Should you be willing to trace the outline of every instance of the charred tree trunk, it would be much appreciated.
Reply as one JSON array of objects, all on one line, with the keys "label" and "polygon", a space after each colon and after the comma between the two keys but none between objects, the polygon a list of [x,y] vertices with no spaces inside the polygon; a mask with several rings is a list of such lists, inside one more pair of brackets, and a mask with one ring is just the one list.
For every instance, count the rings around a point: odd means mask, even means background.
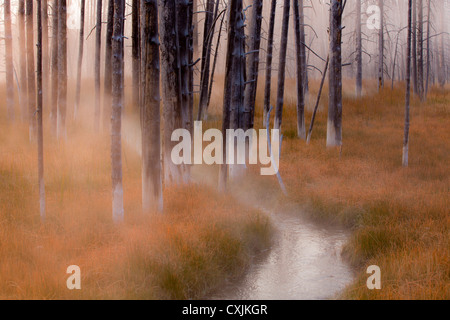
[{"label": "charred tree trunk", "polygon": [[100,116],[100,105],[101,101],[100,92],[100,65],[101,45],[102,13],[102,0],[97,0],[96,18],[96,22],[95,55],[95,102],[94,121],[94,125],[95,131],[99,132]]},{"label": "charred tree trunk", "polygon": [[406,80],[406,88],[405,111],[405,123],[404,130],[403,153],[403,158],[402,162],[404,167],[408,167],[409,147],[409,137],[410,115],[410,86],[411,64],[411,53],[412,23],[411,19],[412,12],[413,0],[409,0],[408,17],[408,26],[407,49],[408,50],[407,57]]},{"label": "charred tree trunk", "polygon": [[301,48],[303,45],[301,38],[301,31],[300,26],[301,22],[299,8],[299,0],[293,0],[294,19],[296,46],[297,81],[297,131],[298,137],[302,139],[306,139],[305,116],[305,94],[304,83],[305,79],[304,74],[302,57],[303,53]]},{"label": "charred tree trunk", "polygon": [[342,146],[342,56],[341,58],[342,48],[342,24],[343,4],[341,0],[332,0],[331,4],[330,19],[330,47],[329,78],[329,103],[327,129],[327,147]]},{"label": "charred tree trunk", "polygon": [[114,16],[112,44],[112,105],[111,128],[111,149],[112,171],[112,189],[113,195],[112,206],[113,210],[112,214],[114,223],[122,222],[124,218],[123,196],[122,173],[122,161],[121,130],[121,126],[123,102],[122,77],[123,71],[123,24],[124,16],[123,5],[125,0],[114,0]]},{"label": "charred tree trunk", "polygon": [[246,131],[248,129],[254,127],[255,99],[256,101],[257,88],[259,71],[261,32],[263,2],[263,0],[253,0],[249,34],[249,56],[247,62],[247,72],[248,80],[245,88],[243,122],[242,128]]},{"label": "charred tree trunk", "polygon": [[427,97],[429,86],[431,62],[431,52],[430,45],[431,47],[430,35],[431,21],[430,23],[431,15],[431,0],[428,0],[427,17],[427,53],[426,70],[426,74],[425,95],[425,100]]},{"label": "charred tree trunk", "polygon": [[271,5],[270,18],[268,35],[268,39],[266,60],[265,83],[264,103],[263,120],[263,126],[265,127],[267,115],[270,109],[271,85],[272,70],[273,50],[273,46],[274,30],[276,14],[276,6],[277,2],[276,0],[272,0]]},{"label": "charred tree trunk", "polygon": [[132,68],[133,86],[132,88],[133,92],[133,96],[132,102],[134,107],[138,109],[139,103],[139,94],[140,64],[140,31],[139,27],[140,23],[139,21],[140,17],[140,11],[139,0],[132,0]]},{"label": "charred tree trunk", "polygon": [[42,70],[43,81],[42,79],[44,93],[43,93],[44,101],[48,102],[48,98],[47,94],[49,85],[49,50],[48,17],[48,0],[42,0],[41,10],[42,18],[42,58],[42,66],[43,72]]},{"label": "charred tree trunk", "polygon": [[67,99],[67,38],[66,19],[67,13],[66,0],[60,0],[59,6],[58,37],[58,96],[57,137],[65,139],[66,137],[66,121]]},{"label": "charred tree trunk", "polygon": [[304,94],[305,94],[305,101],[309,91],[307,62],[306,49],[305,23],[304,6],[304,0],[299,0],[298,5],[299,3],[299,8],[300,30],[300,40],[301,38],[300,55],[302,64],[302,68],[303,74],[302,74]]},{"label": "charred tree trunk", "polygon": [[10,0],[5,0],[4,5],[4,15],[5,37],[5,53],[6,79],[6,102],[8,118],[12,122],[14,119],[14,92],[13,69],[13,58],[12,54],[13,50],[12,45],[11,17],[10,6]]},{"label": "charred tree trunk", "polygon": [[42,12],[41,1],[38,1],[37,14],[37,107],[36,111],[37,119],[37,129],[38,151],[38,174],[39,188],[40,210],[40,214],[41,222],[45,222],[45,195],[44,172],[43,140],[43,85],[42,68],[43,70],[42,61],[42,42],[43,37],[42,35],[43,31],[42,24]]},{"label": "charred tree trunk", "polygon": [[421,100],[423,101],[424,97],[424,70],[423,65],[424,67],[423,46],[423,0],[418,0],[418,30],[417,37],[418,51],[417,55],[418,59],[417,63],[418,63],[417,71],[418,75],[418,93]]},{"label": "charred tree trunk", "polygon": [[209,87],[208,92],[207,109],[209,108],[212,91],[216,66],[217,62],[218,54],[220,43],[222,31],[225,16],[222,16],[218,34],[214,56],[211,73]]},{"label": "charred tree trunk", "polygon": [[59,0],[53,0],[52,21],[52,44],[51,67],[51,80],[52,88],[51,109],[50,118],[52,133],[57,137],[57,129],[58,107],[58,83],[59,85],[58,77],[59,73],[58,68],[58,40],[59,18]]},{"label": "charred tree trunk", "polygon": [[33,34],[33,0],[26,0],[26,18],[27,40],[27,76],[28,98],[27,97],[28,105],[29,134],[30,140],[34,139],[36,135],[36,120],[35,116],[36,104],[36,95],[35,78],[34,49],[35,44]]},{"label": "charred tree trunk", "polygon": [[156,0],[141,0],[141,5],[142,53],[142,89],[141,123],[142,129],[142,203],[144,213],[155,211],[162,212],[163,206],[161,163],[160,157],[161,153],[160,136],[160,82],[159,84],[160,71],[158,31],[158,6]]},{"label": "charred tree trunk", "polygon": [[78,63],[77,76],[76,91],[74,109],[74,119],[75,117],[76,119],[80,101],[81,86],[82,64],[83,58],[84,36],[84,30],[85,8],[85,0],[81,0],[80,17],[80,23],[79,42]]},{"label": "charred tree trunk", "polygon": [[363,70],[362,65],[362,39],[361,16],[361,0],[357,0],[356,3],[357,8],[356,13],[356,60],[357,64],[356,83],[356,94],[357,98],[361,98],[362,96],[362,74]]},{"label": "charred tree trunk", "polygon": [[104,81],[103,106],[103,130],[105,131],[110,128],[111,114],[111,109],[110,107],[112,102],[111,98],[112,90],[112,40],[113,30],[114,8],[114,0],[109,0],[108,4],[107,25],[106,31],[105,50],[105,54]]},{"label": "charred tree trunk", "polygon": [[380,14],[380,20],[379,41],[379,54],[378,73],[378,90],[380,90],[385,87],[384,86],[384,0],[379,0]]},{"label": "charred tree trunk", "polygon": [[28,118],[28,114],[27,105],[28,107],[27,96],[28,92],[27,87],[27,78],[26,49],[26,44],[25,21],[25,0],[19,0],[18,13],[19,36],[20,64],[20,91],[19,96],[20,100],[21,118],[23,122]]},{"label": "charred tree trunk", "polygon": [[283,18],[281,40],[279,58],[278,81],[276,113],[274,125],[274,129],[281,129],[282,121],[282,117],[284,101],[285,77],[285,72],[287,49],[289,23],[290,0],[284,0]]},{"label": "charred tree trunk", "polygon": [[418,89],[417,58],[417,0],[413,0],[412,25],[412,57],[413,79],[413,89],[415,94],[418,94]]}]

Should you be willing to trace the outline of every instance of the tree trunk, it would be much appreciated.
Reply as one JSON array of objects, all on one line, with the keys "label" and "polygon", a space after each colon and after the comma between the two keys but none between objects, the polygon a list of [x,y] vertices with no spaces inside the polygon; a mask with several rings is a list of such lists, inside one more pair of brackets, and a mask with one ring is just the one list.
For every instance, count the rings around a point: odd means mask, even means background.
[{"label": "tree trunk", "polygon": [[404,167],[408,167],[409,145],[409,137],[410,115],[409,116],[410,108],[410,85],[411,63],[411,51],[412,23],[411,18],[412,12],[413,0],[409,0],[408,17],[408,26],[407,49],[408,50],[407,57],[406,80],[406,88],[405,111],[405,123],[404,130],[403,153],[403,158],[402,162]]},{"label": "tree trunk", "polygon": [[6,102],[8,118],[12,122],[14,119],[14,92],[13,69],[13,58],[12,51],[13,53],[12,42],[11,19],[10,4],[10,0],[5,0],[4,5],[5,46],[5,63],[6,71],[5,75],[6,85]]},{"label": "tree trunk", "polygon": [[28,105],[29,134],[30,141],[35,139],[36,134],[36,120],[35,116],[36,104],[35,72],[34,53],[34,48],[35,44],[33,38],[33,0],[26,0],[26,17],[27,39],[27,76],[28,98],[27,97]]},{"label": "tree trunk", "polygon": [[109,0],[108,5],[108,11],[107,22],[105,46],[105,54],[104,81],[103,104],[103,130],[106,131],[107,127],[109,132],[111,117],[111,109],[112,79],[112,40],[113,30],[114,8],[114,0]]},{"label": "tree trunk", "polygon": [[111,149],[112,171],[112,184],[113,200],[112,205],[113,211],[112,213],[114,223],[122,222],[124,218],[123,196],[122,175],[122,170],[121,123],[123,103],[122,77],[123,69],[123,23],[124,17],[123,4],[124,0],[114,0],[114,12],[112,46],[112,105],[111,128]]},{"label": "tree trunk", "polygon": [[214,78],[217,60],[218,56],[218,52],[220,44],[221,37],[223,25],[225,17],[226,16],[222,16],[218,34],[217,39],[216,48],[215,50],[213,63],[211,73],[209,87],[208,92],[207,109],[209,108],[212,91]]},{"label": "tree trunk", "polygon": [[27,105],[28,107],[27,96],[28,92],[27,87],[27,78],[26,49],[26,44],[25,21],[25,0],[19,0],[18,15],[19,32],[20,70],[20,92],[19,94],[20,100],[21,118],[23,122],[28,118],[28,114]]},{"label": "tree trunk", "polygon": [[141,0],[142,52],[142,92],[141,120],[142,132],[142,203],[144,213],[156,211],[162,212],[163,203],[161,167],[160,124],[160,82],[159,84],[160,71],[158,31],[158,11],[157,0]]},{"label": "tree trunk", "polygon": [[49,84],[49,49],[48,26],[48,0],[42,0],[41,10],[42,10],[42,48],[42,52],[43,86],[43,98],[47,103],[48,99],[47,95]]},{"label": "tree trunk", "polygon": [[418,30],[417,37],[418,49],[417,47],[418,52],[417,57],[418,55],[418,66],[417,70],[418,76],[418,93],[421,100],[423,101],[424,97],[424,70],[423,66],[424,64],[423,51],[424,53],[423,46],[423,0],[418,0]]},{"label": "tree trunk", "polygon": [[431,15],[431,0],[428,0],[427,17],[427,55],[426,70],[426,74],[425,95],[425,100],[427,97],[429,86],[430,75],[431,59],[431,52],[430,48],[431,44],[430,39],[430,33],[431,21],[430,23]]},{"label": "tree trunk", "polygon": [[138,108],[139,104],[139,96],[140,96],[139,92],[140,66],[140,38],[139,34],[140,32],[139,25],[140,15],[139,0],[132,0],[132,66],[133,88],[132,86],[133,94],[133,99],[132,103],[135,108]]},{"label": "tree trunk", "polygon": [[293,0],[294,20],[295,31],[296,45],[296,53],[297,75],[297,131],[298,137],[302,139],[306,139],[305,118],[305,95],[304,82],[305,80],[303,66],[302,55],[304,55],[304,49],[302,53],[302,48],[303,44],[301,38],[301,31],[300,26],[301,22],[299,8],[299,0]]},{"label": "tree trunk", "polygon": [[362,65],[362,39],[361,16],[361,2],[362,1],[358,0],[356,2],[357,9],[356,14],[356,60],[357,64],[356,85],[356,95],[359,100],[362,96],[362,74],[363,70]]},{"label": "tree trunk", "polygon": [[97,133],[99,129],[100,119],[100,105],[101,101],[100,92],[100,70],[101,40],[102,18],[102,0],[97,0],[96,20],[96,24],[95,53],[95,100],[94,123],[94,128]]},{"label": "tree trunk", "polygon": [[378,2],[380,9],[380,20],[379,41],[379,55],[378,74],[378,90],[380,90],[385,87],[384,86],[384,0],[379,0]]},{"label": "tree trunk", "polygon": [[37,129],[38,151],[38,174],[39,188],[40,210],[40,214],[41,222],[45,222],[45,195],[44,172],[43,140],[43,97],[42,68],[43,70],[42,61],[42,42],[43,37],[42,35],[43,31],[42,24],[42,15],[41,1],[38,1],[37,16],[37,107],[36,111],[37,119]]},{"label": "tree trunk", "polygon": [[254,127],[255,99],[256,101],[257,88],[259,71],[261,32],[263,2],[263,0],[253,0],[252,5],[252,12],[250,20],[249,41],[249,55],[247,63],[247,72],[248,80],[245,88],[243,122],[242,128],[246,131],[248,129]]},{"label": "tree trunk", "polygon": [[61,138],[66,139],[66,120],[67,98],[67,38],[66,19],[67,13],[66,0],[60,0],[59,12],[58,31],[58,106],[57,129],[57,135],[58,139]]},{"label": "tree trunk", "polygon": [[278,81],[276,112],[274,127],[275,129],[279,129],[281,130],[284,99],[285,79],[285,70],[286,62],[287,46],[288,36],[289,22],[290,0],[284,0],[283,18],[281,40],[279,58]]},{"label": "tree trunk", "polygon": [[80,17],[80,24],[79,41],[78,64],[77,75],[76,92],[74,110],[74,119],[75,117],[76,119],[80,101],[81,86],[82,64],[83,58],[84,36],[84,30],[85,8],[85,0],[81,0]]},{"label": "tree trunk", "polygon": [[276,14],[276,6],[277,2],[276,0],[272,0],[271,5],[270,18],[268,35],[268,39],[266,61],[265,84],[264,102],[263,121],[263,126],[265,127],[267,115],[270,109],[271,85],[272,70],[273,48],[274,30]]},{"label": "tree trunk", "polygon": [[58,78],[59,74],[58,67],[58,40],[59,18],[59,4],[60,0],[53,0],[53,8],[52,15],[53,13],[52,24],[52,45],[51,68],[51,78],[52,90],[51,109],[50,118],[52,133],[57,137],[57,129],[58,107],[58,85],[59,83]]},{"label": "tree trunk", "polygon": [[413,89],[415,94],[418,94],[418,89],[417,58],[417,0],[413,0],[413,11],[412,16],[413,14],[412,20],[413,18],[412,25],[412,58],[413,78]]},{"label": "tree trunk", "polygon": [[330,52],[329,75],[329,103],[327,129],[327,147],[342,146],[342,59],[341,54],[342,28],[342,24],[343,5],[341,0],[332,0],[331,4],[330,19]]},{"label": "tree trunk", "polygon": [[309,91],[308,76],[307,59],[306,54],[306,48],[305,43],[306,45],[305,28],[304,3],[304,0],[299,0],[299,6],[300,28],[300,37],[301,41],[300,52],[300,58],[301,58],[303,74],[302,75],[303,82],[303,86],[305,97],[305,101],[306,99]]}]

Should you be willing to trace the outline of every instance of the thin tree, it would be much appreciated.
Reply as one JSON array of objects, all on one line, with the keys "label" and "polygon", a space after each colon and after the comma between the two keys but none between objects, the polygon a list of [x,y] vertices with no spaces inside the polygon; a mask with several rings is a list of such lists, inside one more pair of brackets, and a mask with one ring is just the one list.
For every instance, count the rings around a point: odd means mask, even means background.
[{"label": "thin tree", "polygon": [[79,42],[78,63],[77,76],[76,91],[74,109],[74,119],[75,117],[76,119],[80,101],[81,86],[82,64],[83,59],[84,37],[84,30],[85,8],[85,0],[81,0],[80,15],[80,23]]},{"label": "thin tree", "polygon": [[66,19],[67,15],[67,11],[66,0],[60,0],[59,7],[58,32],[58,97],[57,136],[58,139],[62,138],[65,139],[66,137],[66,122],[67,100],[67,23]]},{"label": "thin tree", "polygon": [[417,55],[418,59],[417,72],[418,73],[417,78],[418,93],[421,100],[425,99],[424,98],[424,59],[423,55],[424,51],[423,44],[423,23],[424,25],[423,16],[423,0],[418,0],[418,17],[417,40]]},{"label": "thin tree", "polygon": [[378,3],[379,3],[380,13],[380,19],[379,40],[379,44],[378,42],[379,48],[378,53],[379,57],[378,70],[378,90],[380,90],[385,87],[384,86],[384,0],[379,0]]},{"label": "thin tree", "polygon": [[123,100],[122,80],[123,68],[123,42],[124,0],[114,0],[114,16],[112,44],[112,105],[111,128],[111,149],[112,171],[112,191],[113,195],[112,206],[112,210],[113,221],[116,223],[122,222],[124,218],[123,193],[122,176],[122,164],[121,127]]},{"label": "thin tree", "polygon": [[47,95],[49,83],[48,84],[49,78],[49,43],[48,20],[48,0],[42,0],[41,10],[42,16],[42,60],[43,78],[44,98],[47,102]]},{"label": "thin tree", "polygon": [[110,125],[111,117],[111,108],[110,108],[112,101],[111,102],[112,86],[112,40],[113,30],[114,8],[114,0],[109,0],[108,5],[107,22],[105,42],[104,77],[103,107],[103,130],[109,129]]},{"label": "thin tree", "polygon": [[141,72],[142,82],[142,98],[141,115],[142,137],[142,203],[144,213],[155,211],[162,212],[163,204],[161,167],[160,154],[161,156],[160,134],[160,71],[158,31],[158,9],[157,0],[141,0],[142,34],[142,68]]},{"label": "thin tree", "polygon": [[290,0],[284,0],[283,18],[281,40],[279,58],[278,81],[277,98],[276,109],[276,113],[274,121],[274,128],[281,130],[284,99],[285,81],[285,72],[287,49],[289,22]]},{"label": "thin tree", "polygon": [[242,129],[246,130],[254,127],[255,99],[256,101],[257,88],[259,71],[261,32],[263,1],[261,0],[253,0],[252,5],[252,12],[250,20],[249,39],[249,48],[247,64],[247,74],[249,79],[245,88],[244,105],[244,110],[242,122]]},{"label": "thin tree", "polygon": [[405,110],[405,122],[404,131],[403,152],[403,156],[402,163],[404,167],[408,167],[409,147],[409,137],[410,115],[410,96],[411,58],[411,53],[412,23],[411,19],[412,12],[413,0],[409,0],[408,17],[408,25],[407,48],[407,55],[406,78],[406,87]]},{"label": "thin tree", "polygon": [[427,17],[427,54],[426,71],[426,75],[425,96],[425,100],[427,97],[429,86],[430,73],[431,65],[431,48],[430,50],[431,44],[430,38],[431,20],[431,0],[428,0]]},{"label": "thin tree", "polygon": [[99,130],[100,122],[100,105],[101,101],[100,92],[100,78],[101,42],[102,18],[102,0],[97,0],[96,19],[96,24],[95,53],[95,100],[94,123],[94,127],[97,132]]},{"label": "thin tree", "polygon": [[140,66],[140,27],[139,29],[140,21],[140,0],[132,0],[132,78],[133,84],[132,89],[133,91],[132,100],[133,105],[136,109],[139,105],[139,96]]},{"label": "thin tree", "polygon": [[13,53],[12,42],[11,19],[10,4],[10,0],[5,0],[4,5],[4,15],[5,37],[5,61],[6,71],[5,75],[6,85],[6,100],[8,119],[13,122],[14,119],[14,92],[13,69],[13,58],[12,51]]},{"label": "thin tree", "polygon": [[20,92],[19,94],[20,102],[21,118],[23,122],[29,117],[27,108],[28,104],[27,99],[28,92],[27,87],[27,80],[26,45],[25,20],[25,0],[19,0],[18,13],[19,37],[19,45],[20,69]]},{"label": "thin tree", "polygon": [[362,94],[362,40],[361,17],[361,1],[363,0],[357,0],[356,3],[356,60],[357,64],[356,81],[356,94],[358,98],[361,98]]},{"label": "thin tree", "polygon": [[38,151],[38,170],[39,188],[40,210],[40,217],[42,222],[46,221],[45,220],[45,195],[44,172],[43,138],[43,100],[42,61],[42,48],[43,38],[42,17],[43,15],[41,5],[41,1],[38,1],[37,14],[37,107],[36,111],[37,119],[37,129]]},{"label": "thin tree", "polygon": [[301,22],[299,8],[299,0],[293,0],[294,19],[296,52],[297,80],[296,78],[297,90],[297,131],[298,137],[302,139],[306,139],[305,116],[305,103],[304,74],[302,56],[304,54],[304,50],[302,50],[303,43],[302,43],[300,26]]},{"label": "thin tree", "polygon": [[270,17],[268,36],[266,61],[265,80],[264,105],[263,118],[263,126],[265,126],[266,122],[267,115],[270,109],[271,85],[272,70],[273,48],[274,30],[276,14],[276,10],[277,0],[272,0],[271,4]]},{"label": "thin tree", "polygon": [[413,80],[413,89],[415,94],[418,94],[418,79],[417,58],[417,0],[413,0],[412,25],[412,58]]},{"label": "thin tree", "polygon": [[342,17],[344,6],[343,2],[340,0],[331,0],[330,23],[330,45],[329,80],[329,103],[327,129],[327,147],[338,146],[342,146],[342,58],[341,54],[342,29]]},{"label": "thin tree", "polygon": [[30,140],[34,139],[36,135],[36,120],[35,116],[36,104],[36,92],[35,75],[34,52],[34,48],[35,44],[33,38],[33,0],[26,0],[26,18],[27,40],[27,70],[28,104],[29,135]]},{"label": "thin tree", "polygon": [[54,0],[52,8],[52,44],[51,67],[51,84],[52,88],[51,107],[50,119],[53,136],[57,136],[57,128],[58,106],[58,87],[59,83],[58,78],[59,71],[58,70],[58,39],[59,4],[60,0]]}]

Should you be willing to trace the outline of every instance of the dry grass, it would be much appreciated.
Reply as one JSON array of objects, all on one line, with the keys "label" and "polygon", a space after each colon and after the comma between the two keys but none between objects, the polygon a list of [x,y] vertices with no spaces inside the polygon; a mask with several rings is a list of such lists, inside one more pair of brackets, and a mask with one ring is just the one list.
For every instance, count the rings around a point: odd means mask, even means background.
[{"label": "dry grass", "polygon": [[[200,186],[166,188],[165,193],[165,215],[142,216],[141,211],[141,185],[140,158],[131,150],[124,146],[123,160],[125,195],[125,223],[119,226],[113,225],[111,215],[111,197],[109,136],[105,134],[96,135],[89,129],[71,124],[68,129],[69,140],[58,144],[45,127],[45,165],[47,220],[44,225],[39,222],[37,179],[37,145],[28,141],[28,127],[17,122],[13,126],[5,120],[4,106],[1,106],[0,127],[0,299],[183,299],[203,297],[222,284],[226,278],[241,276],[255,253],[269,245],[271,229],[268,219],[258,211],[238,205],[232,199]],[[80,266],[82,290],[71,290],[66,289],[66,268],[73,264]]]}]

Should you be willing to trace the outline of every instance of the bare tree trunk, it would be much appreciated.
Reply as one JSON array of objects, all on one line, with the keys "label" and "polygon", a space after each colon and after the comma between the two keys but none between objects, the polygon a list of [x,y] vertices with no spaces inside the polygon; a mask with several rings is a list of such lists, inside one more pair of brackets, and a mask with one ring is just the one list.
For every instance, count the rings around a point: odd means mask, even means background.
[{"label": "bare tree trunk", "polygon": [[41,222],[45,222],[45,195],[44,172],[43,140],[43,96],[42,73],[43,66],[42,65],[42,31],[42,15],[41,1],[38,1],[37,16],[37,107],[36,111],[37,119],[37,128],[38,150],[38,172],[39,188],[40,210],[40,214]]},{"label": "bare tree trunk", "polygon": [[264,128],[266,121],[267,115],[270,109],[271,85],[272,70],[273,48],[274,30],[276,14],[276,8],[277,0],[272,0],[271,5],[270,18],[268,35],[268,39],[266,61],[265,84],[264,102],[263,123]]},{"label": "bare tree trunk", "polygon": [[83,58],[84,36],[84,30],[85,8],[85,0],[81,0],[80,17],[80,24],[79,41],[78,64],[77,75],[76,92],[74,110],[74,119],[75,117],[76,119],[80,101],[81,86],[82,64]]},{"label": "bare tree trunk", "polygon": [[378,74],[378,90],[380,90],[385,87],[384,86],[384,0],[379,0],[378,2],[380,9],[380,20],[379,41],[379,55]]},{"label": "bare tree trunk", "polygon": [[67,13],[66,0],[60,0],[59,10],[58,33],[58,105],[57,128],[57,135],[58,139],[61,138],[66,139],[66,121],[67,99],[67,36],[66,19]]},{"label": "bare tree trunk", "polygon": [[418,89],[417,58],[417,0],[413,0],[413,15],[412,20],[413,18],[412,25],[412,58],[413,78],[413,89],[415,94],[418,94]]},{"label": "bare tree trunk", "polygon": [[343,4],[341,0],[332,0],[331,4],[330,19],[330,53],[329,76],[329,103],[327,129],[327,147],[342,146],[342,59],[341,55],[342,27]]},{"label": "bare tree trunk", "polygon": [[300,58],[301,58],[303,74],[302,74],[304,94],[305,94],[305,99],[306,101],[309,90],[308,72],[307,63],[306,48],[305,25],[304,4],[304,0],[299,0],[299,5],[300,27],[300,37],[301,41],[300,52]]},{"label": "bare tree trunk", "polygon": [[216,47],[214,55],[214,57],[211,74],[208,92],[207,109],[208,110],[210,103],[211,96],[212,92],[214,78],[217,60],[218,56],[218,52],[220,44],[221,37],[223,25],[225,17],[226,16],[222,16],[218,34],[217,39]]},{"label": "bare tree trunk", "polygon": [[303,45],[301,38],[300,22],[299,4],[299,0],[293,0],[294,20],[295,31],[296,45],[296,53],[297,75],[297,131],[298,137],[302,139],[306,139],[305,116],[305,94],[304,83],[305,79],[304,74],[302,57],[303,53],[301,48]]},{"label": "bare tree trunk", "polygon": [[123,196],[122,173],[122,158],[121,154],[122,150],[121,141],[121,126],[123,102],[122,77],[123,69],[123,23],[124,17],[123,4],[124,0],[114,0],[114,16],[112,44],[112,105],[111,128],[111,149],[112,171],[112,187],[113,197],[112,206],[113,210],[112,214],[114,223],[122,222],[124,218]]},{"label": "bare tree trunk", "polygon": [[36,133],[36,120],[35,116],[36,104],[35,72],[34,53],[34,48],[35,44],[33,38],[33,0],[26,0],[26,17],[27,39],[27,75],[28,99],[27,97],[28,105],[29,134],[30,141],[35,139]]},{"label": "bare tree trunk", "polygon": [[57,129],[58,107],[58,87],[59,83],[58,78],[59,74],[58,67],[58,46],[59,12],[59,4],[60,0],[53,0],[53,7],[52,16],[53,14],[52,23],[52,45],[51,68],[51,78],[52,90],[51,109],[50,118],[52,133],[57,137]]},{"label": "bare tree trunk", "polygon": [[49,37],[48,30],[48,0],[42,0],[41,11],[42,9],[42,58],[43,80],[43,98],[48,104],[48,99],[47,95],[49,84],[49,40],[48,35]]},{"label": "bare tree trunk", "polygon": [[418,86],[418,93],[421,100],[423,101],[424,97],[424,71],[423,64],[424,66],[423,49],[423,0],[418,0],[418,32],[417,37],[418,37],[417,41],[418,45],[417,51],[418,50]]},{"label": "bare tree trunk", "polygon": [[96,15],[97,17],[96,22],[95,55],[95,100],[94,123],[94,127],[96,132],[98,132],[100,123],[100,105],[101,101],[100,92],[100,71],[101,49],[101,45],[102,13],[102,0],[97,0],[97,6]]},{"label": "bare tree trunk", "polygon": [[[207,0],[204,28],[203,37],[202,61],[201,66],[200,88],[199,103],[199,109],[197,119],[199,122],[204,116],[206,117],[207,100],[208,94],[209,75],[210,69],[211,46],[214,33],[213,27],[214,11],[214,0]],[[217,9],[219,2],[217,2]]]},{"label": "bare tree trunk", "polygon": [[[242,0],[229,0],[228,5],[229,14],[228,15],[228,38],[226,58],[223,109],[222,132],[226,132],[227,129],[233,128],[233,122],[236,123],[236,109],[238,110],[239,106],[234,105],[237,93],[241,87],[240,83],[236,81],[236,67],[235,62],[239,60],[240,39],[238,39],[242,34],[238,29],[244,26],[239,26],[239,22],[242,22]],[[225,192],[227,187],[228,173],[228,169],[227,158],[228,148],[225,134],[223,136],[223,163],[220,168],[219,177],[219,190]]]},{"label": "bare tree trunk", "polygon": [[363,73],[362,66],[362,39],[361,16],[361,1],[363,0],[357,0],[356,3],[357,8],[356,13],[356,60],[357,64],[356,87],[356,94],[358,99],[361,98],[362,94],[362,71]]},{"label": "bare tree trunk", "polygon": [[404,167],[408,167],[409,147],[409,137],[410,115],[409,116],[410,108],[410,85],[411,63],[411,51],[412,23],[411,18],[412,12],[413,0],[409,0],[408,19],[408,27],[407,48],[408,52],[407,57],[406,80],[405,118],[404,136],[403,149],[403,158],[402,162]]},{"label": "bare tree trunk", "polygon": [[6,79],[6,100],[8,119],[12,122],[14,119],[14,92],[13,69],[13,58],[12,54],[13,50],[12,45],[11,17],[10,6],[10,0],[5,0],[4,5],[4,15],[5,37],[5,53]]},{"label": "bare tree trunk", "polygon": [[[446,76],[445,67],[446,69],[445,62],[445,43],[444,38],[445,40],[445,35],[443,32],[440,37],[440,44],[439,65],[439,69],[438,78],[440,86],[444,88],[446,80]],[[442,16],[441,18],[442,28],[444,28],[446,19],[445,12],[445,5],[442,1],[442,8],[441,6]]]},{"label": "bare tree trunk", "polygon": [[425,95],[425,100],[427,97],[429,86],[430,73],[431,61],[431,54],[430,45],[431,47],[430,38],[430,33],[431,21],[430,23],[431,15],[431,0],[428,0],[427,17],[427,55],[426,70],[426,74]]},{"label": "bare tree trunk", "polygon": [[142,203],[144,213],[156,211],[162,212],[163,206],[162,181],[160,155],[161,157],[160,132],[160,82],[159,84],[160,71],[158,31],[158,9],[157,0],[141,0],[141,9],[142,49],[142,53],[143,67],[141,71],[143,88],[142,93],[143,102],[141,108],[142,142]]},{"label": "bare tree trunk", "polygon": [[139,96],[140,96],[139,92],[140,66],[140,38],[139,34],[140,16],[139,0],[132,0],[132,62],[133,92],[133,106],[138,109],[139,103]]},{"label": "bare tree trunk", "polygon": [[287,46],[289,23],[290,0],[284,0],[283,18],[281,40],[279,58],[278,81],[277,99],[276,110],[276,114],[274,122],[274,128],[281,130],[283,109],[284,101],[285,77],[285,71],[287,50]]},{"label": "bare tree trunk", "polygon": [[253,0],[249,34],[249,55],[247,63],[247,74],[249,79],[245,88],[243,122],[243,127],[244,131],[250,128],[254,128],[255,99],[256,101],[257,88],[259,71],[261,32],[263,2],[263,0]]},{"label": "bare tree trunk", "polygon": [[112,102],[111,98],[112,90],[112,40],[113,30],[114,8],[114,0],[109,0],[108,3],[107,28],[106,29],[105,52],[104,82],[103,103],[103,131],[109,130],[111,119],[111,109],[110,107]]},{"label": "bare tree trunk", "polygon": [[28,92],[27,87],[27,77],[26,48],[26,44],[25,21],[25,0],[19,0],[18,15],[19,32],[20,70],[20,91],[19,96],[20,100],[21,118],[23,122],[28,118],[28,114],[27,105],[28,107],[27,96]]},{"label": "bare tree trunk", "polygon": [[198,29],[198,20],[197,16],[198,6],[198,0],[193,0],[193,6],[192,4],[193,10],[193,22],[192,20],[193,28],[193,53],[194,57],[198,57],[198,40],[199,36]]}]

